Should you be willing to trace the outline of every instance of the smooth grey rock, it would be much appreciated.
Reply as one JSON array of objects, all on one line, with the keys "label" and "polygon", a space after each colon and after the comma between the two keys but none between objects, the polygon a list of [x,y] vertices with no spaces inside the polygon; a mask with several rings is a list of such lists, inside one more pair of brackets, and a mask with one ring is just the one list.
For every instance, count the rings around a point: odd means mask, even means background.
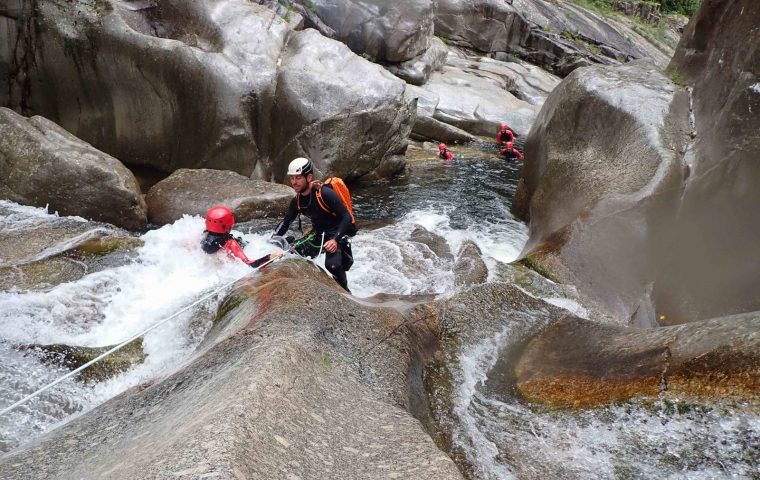
[{"label": "smooth grey rock", "polygon": [[224,205],[232,209],[237,222],[243,222],[258,218],[277,217],[284,215],[294,194],[293,189],[284,185],[247,178],[234,172],[208,169],[179,169],[170,176],[154,185],[147,194],[146,199],[150,222],[160,225],[172,223],[186,214],[204,216],[210,207],[216,205]]},{"label": "smooth grey rock", "polygon": [[[674,86],[652,63],[642,61],[614,67],[596,66],[575,71],[562,82],[546,101],[525,144],[526,166],[512,212],[530,216],[530,237],[521,255],[535,267],[563,283],[576,285],[582,293],[606,306],[620,321],[652,325],[659,313],[671,317],[667,304],[658,304],[651,285],[667,274],[662,262],[676,244],[680,250],[690,243],[672,242],[677,205],[686,171],[682,155],[689,141],[688,98],[686,92]],[[682,312],[677,316],[683,321],[700,317],[685,317]]]},{"label": "smooth grey rock", "polygon": [[412,59],[427,50],[432,36],[435,4],[434,0],[409,0],[390,2],[383,0],[288,0],[290,5],[303,7],[298,10],[305,14],[308,20],[319,20],[311,22],[323,35],[343,42],[353,51],[374,61],[403,62]]},{"label": "smooth grey rock", "polygon": [[464,143],[478,141],[477,137],[461,129],[430,117],[417,117],[410,137],[419,141],[454,143]]},{"label": "smooth grey rock", "polygon": [[28,119],[6,108],[0,107],[0,198],[11,200],[18,203],[48,208],[63,215],[78,216],[115,225],[132,230],[138,230],[146,226],[146,208],[138,185],[132,173],[116,159],[94,148],[47,119],[36,116]]},{"label": "smooth grey rock", "polygon": [[564,77],[568,75],[575,69],[597,63],[608,65],[620,63],[616,60],[592,53],[583,53],[579,47],[573,42],[553,33],[549,33],[539,30],[533,30],[525,41],[526,51],[521,55],[527,60],[532,63],[543,66],[559,76]]},{"label": "smooth grey rock", "polygon": [[[557,89],[546,103],[525,148],[531,161],[524,172],[524,184],[513,211],[531,219],[531,237],[523,253],[534,264],[598,300],[619,318],[638,325],[675,324],[760,309],[760,303],[755,292],[760,276],[760,252],[754,240],[760,233],[760,222],[752,212],[760,198],[750,186],[760,175],[757,159],[760,147],[754,133],[760,125],[754,111],[760,99],[760,65],[752,53],[756,42],[738,40],[753,30],[760,15],[757,5],[740,2],[729,4],[705,4],[694,18],[669,69],[670,79],[693,86],[690,112],[689,93],[653,68],[642,65],[601,70],[587,69]],[[720,28],[697,29],[716,18],[726,19]],[[576,135],[570,125],[584,125],[583,132]],[[731,58],[725,57],[723,48],[731,50]]]},{"label": "smooth grey rock", "polygon": [[[47,291],[58,285],[75,281],[89,274],[109,268],[116,268],[131,262],[134,257],[134,251],[144,243],[141,239],[115,232],[85,230],[83,235],[77,235],[81,227],[93,229],[89,222],[70,229],[72,237],[60,236],[64,227],[55,228],[51,225],[44,226],[38,225],[7,236],[0,234],[0,290]],[[33,245],[38,249],[45,247],[41,255],[24,258],[4,257],[6,252],[12,249],[15,253],[21,249],[21,244]],[[42,240],[30,238],[34,235],[50,235]]]},{"label": "smooth grey rock", "polygon": [[[53,365],[73,371],[114,348],[117,345],[111,345],[100,347],[88,347],[59,344],[44,345],[36,344],[25,344],[14,347],[20,350],[36,356],[42,363]],[[137,338],[109,356],[102,359],[76,375],[75,379],[87,383],[100,382],[118,375],[143,362],[147,356],[144,351],[142,338]]]},{"label": "smooth grey rock", "polygon": [[[695,322],[684,325],[652,329],[634,329],[614,326],[568,317],[542,331],[527,346],[516,361],[510,359],[494,368],[513,368],[517,388],[529,401],[548,403],[556,406],[582,408],[595,407],[636,397],[664,398],[701,397],[713,400],[757,400],[760,384],[760,312]],[[495,390],[502,391],[503,385]]]},{"label": "smooth grey rock", "polygon": [[[621,53],[626,61],[637,59],[648,58],[660,67],[666,65],[675,47],[675,43],[671,44],[660,42],[655,43],[636,32],[635,23],[618,15],[605,16],[569,2],[549,3],[539,0],[514,0],[513,5],[527,21],[543,30],[545,34],[554,35],[553,42],[563,43],[580,55],[589,58],[597,58],[596,49],[608,48]],[[563,42],[560,39],[569,41]]]},{"label": "smooth grey rock", "polygon": [[483,76],[463,71],[454,67],[445,66],[441,71],[433,74],[424,89],[438,96],[438,101],[434,115],[435,119],[455,126],[475,135],[494,135],[500,124],[506,122],[518,133],[528,132],[539,110],[538,106],[530,104],[517,98],[506,90],[506,81],[493,76]]},{"label": "smooth grey rock", "polygon": [[248,175],[268,153],[268,129],[276,81],[277,62],[290,30],[287,24],[266,8],[238,0],[177,0],[154,3],[150,2],[99,0],[95,2],[78,0],[71,2],[34,2],[32,10],[36,28],[23,38],[20,45],[27,60],[23,72],[10,86],[13,108],[47,116],[77,136],[131,166],[147,166],[167,173],[182,167],[199,167],[227,169]]},{"label": "smooth grey rock", "polygon": [[519,46],[524,38],[530,30],[530,24],[520,15],[515,7],[502,0],[438,0],[438,7],[435,20],[435,34],[448,43],[471,48],[484,52],[511,51]]},{"label": "smooth grey rock", "polygon": [[425,245],[433,255],[427,255],[431,258],[444,259],[442,260],[453,261],[454,257],[451,252],[448,244],[445,238],[428,230],[421,226],[416,225],[412,231],[409,238],[410,241]]},{"label": "smooth grey rock", "polygon": [[560,78],[536,66],[515,58],[500,60],[484,57],[474,57],[470,55],[448,55],[447,65],[484,78],[490,78],[499,83],[517,98],[530,104],[540,106],[560,82]]},{"label": "smooth grey rock", "polygon": [[[285,166],[293,157],[305,154],[294,146],[312,134],[323,137],[313,146],[318,157],[327,143],[331,162],[341,167],[334,172],[354,178],[369,173],[388,158],[402,154],[413,114],[403,103],[403,88],[387,84],[390,74],[349,52],[327,46],[333,42],[311,30],[297,33],[271,10],[244,0],[174,0],[156,3],[127,0],[75,0],[71,3],[23,1],[30,7],[32,21],[0,21],[0,38],[18,38],[18,48],[0,59],[0,64],[7,64],[14,80],[0,95],[0,101],[20,111],[44,114],[81,138],[133,167],[147,167],[167,173],[180,168],[210,168],[228,170],[261,179],[283,178]],[[308,110],[308,118],[292,114]],[[304,34],[313,45],[303,46]],[[342,101],[342,111],[332,108]],[[320,65],[329,57],[329,68]],[[319,102],[312,98],[319,91]],[[285,131],[294,137],[283,138]]]},{"label": "smooth grey rock", "polygon": [[457,257],[453,267],[456,285],[461,286],[470,286],[486,282],[488,275],[488,269],[482,258],[482,253],[477,245],[470,240],[466,240],[461,246],[457,254]]},{"label": "smooth grey rock", "polygon": [[746,0],[722,3],[704,2],[685,30],[682,41],[668,68],[669,77],[680,84],[693,86],[693,141],[684,154],[685,179],[680,194],[675,221],[670,228],[675,235],[666,238],[675,249],[661,244],[663,268],[654,290],[660,304],[673,305],[675,311],[683,311],[696,318],[706,318],[733,313],[760,310],[757,286],[760,282],[760,249],[756,240],[760,234],[760,219],[755,211],[760,202],[760,191],[752,185],[760,183],[760,138],[757,134],[760,128],[760,59],[757,54],[760,40],[756,34],[760,18],[760,4]]},{"label": "smooth grey rock", "polygon": [[429,78],[433,71],[438,70],[446,61],[448,49],[444,43],[439,39],[435,37],[431,39],[430,47],[422,54],[412,59],[396,64],[386,65],[386,69],[395,75],[407,82],[414,85],[423,85]]},{"label": "smooth grey rock", "polygon": [[676,43],[645,38],[634,31],[633,23],[612,16],[608,18],[571,3],[564,2],[554,3],[541,0],[515,0],[507,3],[502,0],[440,0],[436,18],[435,33],[451,45],[457,45],[489,53],[508,52],[541,66],[561,76],[565,76],[578,67],[593,63],[605,64],[623,62],[641,58],[650,58],[659,65],[666,65]]},{"label": "smooth grey rock", "polygon": [[453,461],[438,449],[420,423],[407,411],[425,396],[411,387],[421,383],[420,359],[433,337],[432,325],[412,321],[393,309],[366,302],[356,303],[319,269],[302,260],[280,262],[237,284],[220,308],[223,316],[186,367],[146,388],[135,388],[0,459],[0,475],[4,478],[116,478],[133,479],[205,476],[227,478],[462,479]]},{"label": "smooth grey rock", "polygon": [[318,174],[340,176],[350,181],[371,173],[389,157],[404,154],[414,118],[414,106],[404,98],[405,83],[382,68],[354,54],[344,45],[321,35],[316,30],[309,29],[291,34],[285,55],[281,59],[275,102],[279,105],[273,115],[272,146],[277,155],[272,158],[275,169],[270,175],[284,182],[287,165],[294,157],[307,156],[313,161]]},{"label": "smooth grey rock", "polygon": [[56,255],[92,240],[118,234],[118,230],[108,225],[89,222],[77,217],[56,217],[48,215],[33,215],[23,212],[19,212],[18,208],[0,204],[0,235],[0,267],[17,266],[33,262]]}]

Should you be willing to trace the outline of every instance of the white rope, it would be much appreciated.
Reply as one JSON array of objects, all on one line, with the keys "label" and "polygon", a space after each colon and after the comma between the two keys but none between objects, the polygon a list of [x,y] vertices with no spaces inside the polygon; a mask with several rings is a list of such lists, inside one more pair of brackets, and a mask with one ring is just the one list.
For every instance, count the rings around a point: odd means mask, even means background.
[{"label": "white rope", "polygon": [[[50,388],[82,371],[97,362],[119,350],[136,339],[141,337],[159,326],[176,317],[182,313],[199,304],[240,280],[240,277],[226,284],[164,319],[117,345],[99,356],[43,387],[6,408],[0,412],[0,417],[42,393]],[[274,260],[270,260],[263,264],[256,269],[257,270],[271,263]]]}]

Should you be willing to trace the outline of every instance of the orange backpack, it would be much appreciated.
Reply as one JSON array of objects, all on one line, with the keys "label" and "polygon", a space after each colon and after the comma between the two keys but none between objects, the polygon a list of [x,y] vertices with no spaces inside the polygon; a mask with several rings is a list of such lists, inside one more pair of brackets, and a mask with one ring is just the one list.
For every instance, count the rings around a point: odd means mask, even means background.
[{"label": "orange backpack", "polygon": [[[349,190],[344,181],[338,177],[329,177],[322,183],[314,180],[313,185],[316,189],[316,197],[319,207],[324,211],[337,217],[337,213],[330,210],[322,198],[321,189],[327,186],[335,191],[347,210],[351,218],[351,225],[346,235],[353,236],[357,233],[357,226]],[[300,204],[299,209],[300,212]]]}]

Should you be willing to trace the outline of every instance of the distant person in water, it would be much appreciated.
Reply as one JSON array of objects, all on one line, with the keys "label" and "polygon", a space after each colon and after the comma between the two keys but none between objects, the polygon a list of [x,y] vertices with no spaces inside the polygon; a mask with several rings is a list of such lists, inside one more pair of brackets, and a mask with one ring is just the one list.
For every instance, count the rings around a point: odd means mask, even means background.
[{"label": "distant person in water", "polygon": [[265,256],[255,260],[250,260],[243,251],[242,238],[234,237],[230,232],[235,223],[235,219],[233,213],[227,206],[213,206],[208,210],[205,221],[206,229],[203,233],[201,240],[201,246],[204,252],[211,254],[223,250],[229,255],[234,256],[253,268],[258,268],[269,262],[282,256],[283,252],[276,252]]},{"label": "distant person in water", "polygon": [[507,142],[499,149],[499,155],[504,157],[506,160],[521,159],[524,157],[514,146],[514,142]]},{"label": "distant person in water", "polygon": [[510,142],[514,143],[515,136],[513,131],[509,128],[507,124],[503,123],[500,126],[496,136],[496,141],[499,148],[503,147],[505,143]]},{"label": "distant person in water", "polygon": [[442,143],[438,145],[439,150],[439,154],[438,157],[443,160],[450,161],[454,158],[454,156],[452,152],[448,150],[447,145],[443,143]]}]

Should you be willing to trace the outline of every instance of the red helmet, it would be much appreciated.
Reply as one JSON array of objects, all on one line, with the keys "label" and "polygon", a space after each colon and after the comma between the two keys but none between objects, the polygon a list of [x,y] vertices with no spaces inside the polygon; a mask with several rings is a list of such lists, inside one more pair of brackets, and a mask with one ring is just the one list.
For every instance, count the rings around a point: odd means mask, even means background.
[{"label": "red helmet", "polygon": [[504,123],[503,122],[500,126],[500,130],[505,130],[509,129],[508,125]]},{"label": "red helmet", "polygon": [[447,148],[446,144],[441,143],[441,145],[440,143],[438,147],[439,149],[440,150],[446,150]]},{"label": "red helmet", "polygon": [[224,234],[229,232],[235,223],[235,219],[232,211],[227,206],[214,206],[209,209],[206,216],[206,230],[210,232]]},{"label": "red helmet", "polygon": [[512,143],[514,142],[506,142],[506,147],[510,149],[512,149],[514,144]]}]

